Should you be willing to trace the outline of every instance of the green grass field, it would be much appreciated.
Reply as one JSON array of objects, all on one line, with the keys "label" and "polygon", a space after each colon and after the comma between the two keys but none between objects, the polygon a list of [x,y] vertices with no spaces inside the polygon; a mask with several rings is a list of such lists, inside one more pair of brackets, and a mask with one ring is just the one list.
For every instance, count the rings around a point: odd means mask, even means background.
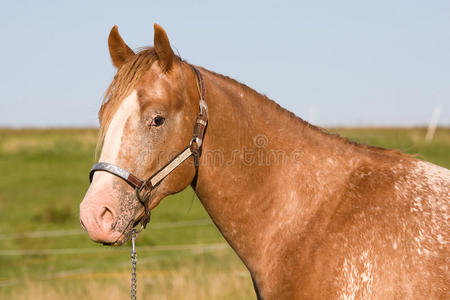
[{"label": "green grass field", "polygon": [[[5,130],[0,130],[0,299],[78,299],[123,299],[128,297],[130,276],[130,244],[114,248],[94,244],[80,228],[78,220],[79,205],[88,187],[88,172],[94,161],[96,130]],[[245,268],[221,236],[208,217],[202,206],[191,190],[187,189],[181,193],[167,198],[153,211],[151,225],[138,237],[138,297],[156,299],[253,299],[254,295],[250,278]],[[424,140],[426,130],[422,128],[409,129],[335,129],[329,130],[356,141],[403,151],[450,169],[450,129],[438,129],[432,143],[426,144]]]}]

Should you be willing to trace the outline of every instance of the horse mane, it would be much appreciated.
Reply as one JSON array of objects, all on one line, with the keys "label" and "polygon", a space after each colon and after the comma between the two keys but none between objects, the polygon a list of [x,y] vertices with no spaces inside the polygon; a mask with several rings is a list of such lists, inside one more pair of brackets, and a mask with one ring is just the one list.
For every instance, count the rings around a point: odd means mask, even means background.
[{"label": "horse mane", "polygon": [[113,117],[121,103],[131,92],[135,86],[157,58],[154,48],[150,47],[146,47],[138,50],[136,54],[128,59],[123,65],[119,67],[115,76],[106,91],[98,114],[100,123],[96,153],[98,155],[103,143],[106,133],[106,131]]}]

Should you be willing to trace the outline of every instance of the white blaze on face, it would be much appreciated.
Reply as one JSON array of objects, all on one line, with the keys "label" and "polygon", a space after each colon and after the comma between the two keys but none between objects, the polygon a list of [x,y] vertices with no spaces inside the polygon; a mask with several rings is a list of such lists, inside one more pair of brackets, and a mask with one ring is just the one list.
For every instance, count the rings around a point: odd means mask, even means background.
[{"label": "white blaze on face", "polygon": [[[119,164],[119,158],[118,158],[122,144],[122,139],[127,121],[131,117],[139,115],[139,104],[137,98],[137,94],[134,89],[127,98],[124,99],[118,108],[112,119],[106,132],[101,153],[99,160],[101,162],[106,162],[114,164]],[[106,172],[96,172],[94,175],[94,179],[97,187],[100,188],[104,184],[110,182],[115,176]]]},{"label": "white blaze on face", "polygon": [[107,130],[103,144],[103,146],[99,161],[113,163],[113,164],[118,162],[118,155],[120,151],[121,143],[124,132],[125,125],[130,117],[138,114],[139,110],[139,104],[137,98],[137,94],[134,89],[129,96],[123,100],[112,119]]},{"label": "white blaze on face", "polygon": [[[95,172],[93,180],[80,206],[80,217],[91,238],[97,241],[115,242],[119,237],[129,221],[129,219],[124,218],[120,198],[123,196],[119,190],[113,187],[114,180],[118,178],[107,172]],[[136,91],[132,91],[130,95],[123,100],[117,110],[112,119],[106,132],[102,150],[100,157],[100,161],[120,165],[119,161],[122,144],[122,140],[125,134],[125,128],[128,123],[132,126],[138,124],[140,108],[138,103]],[[134,212],[134,206],[130,204],[126,213],[131,216]],[[128,122],[130,120],[136,120],[133,122]]]}]

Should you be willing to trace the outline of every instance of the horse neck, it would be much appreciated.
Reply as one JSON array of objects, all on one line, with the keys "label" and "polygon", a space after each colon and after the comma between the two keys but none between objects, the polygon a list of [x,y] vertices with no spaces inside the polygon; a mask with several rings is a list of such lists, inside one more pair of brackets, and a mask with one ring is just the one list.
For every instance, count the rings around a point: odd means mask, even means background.
[{"label": "horse neck", "polygon": [[232,247],[250,269],[260,263],[264,248],[272,237],[294,222],[306,221],[321,204],[311,196],[313,191],[320,191],[320,185],[326,185],[328,190],[332,190],[334,183],[327,181],[325,174],[316,174],[324,160],[330,162],[337,168],[339,147],[335,146],[340,143],[301,120],[272,101],[243,85],[223,76],[202,70],[205,77],[209,110],[209,121],[203,148],[195,191],[214,222]]}]

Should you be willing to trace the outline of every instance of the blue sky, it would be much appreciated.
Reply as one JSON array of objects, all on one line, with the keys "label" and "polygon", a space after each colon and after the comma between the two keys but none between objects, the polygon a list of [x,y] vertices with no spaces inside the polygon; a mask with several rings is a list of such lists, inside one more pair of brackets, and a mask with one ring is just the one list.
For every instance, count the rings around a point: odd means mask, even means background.
[{"label": "blue sky", "polygon": [[97,113],[104,91],[114,75],[107,48],[107,37],[112,25],[117,24],[123,37],[132,48],[153,45],[153,23],[157,22],[165,28],[173,46],[186,60],[232,77],[267,95],[302,118],[323,126],[344,125],[394,125],[405,126],[427,124],[436,105],[441,104],[442,108],[439,124],[450,126],[450,1],[233,1],[80,1],[3,1],[0,5],[0,126],[20,127],[97,126]]}]

